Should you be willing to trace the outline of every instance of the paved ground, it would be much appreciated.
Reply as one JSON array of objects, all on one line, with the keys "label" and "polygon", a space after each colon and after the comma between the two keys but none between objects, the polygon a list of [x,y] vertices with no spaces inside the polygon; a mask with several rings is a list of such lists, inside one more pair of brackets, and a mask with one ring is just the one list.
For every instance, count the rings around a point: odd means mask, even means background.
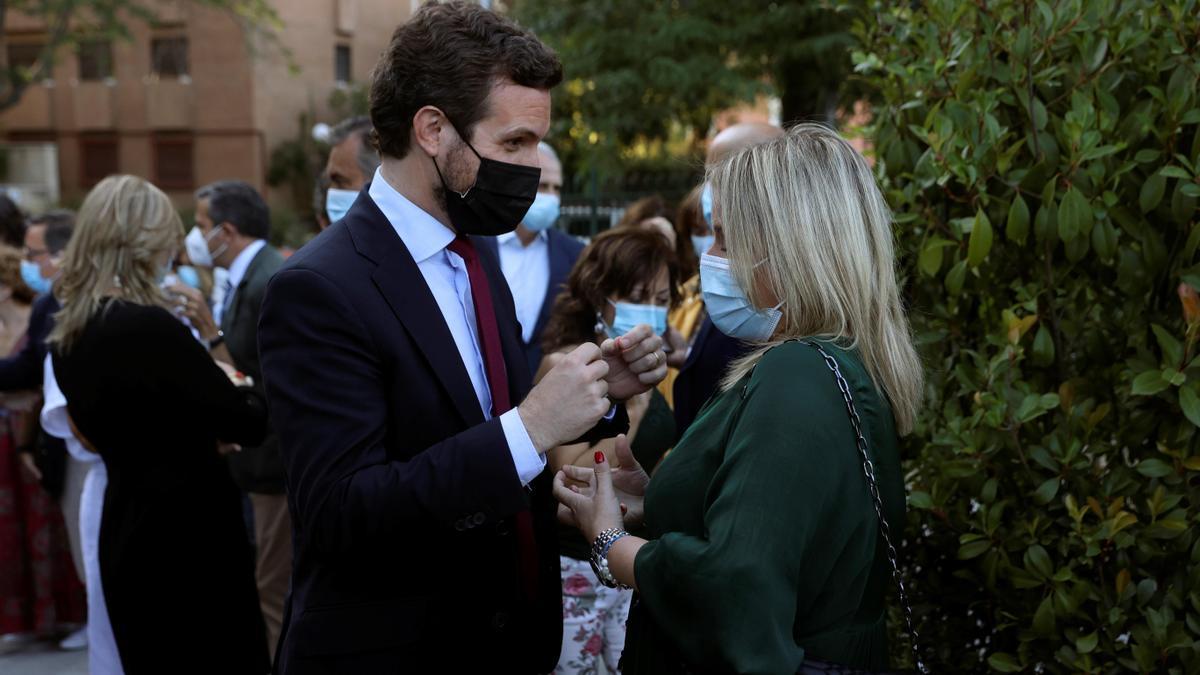
[{"label": "paved ground", "polygon": [[7,675],[88,675],[87,658],[86,651],[65,652],[58,650],[51,642],[32,646],[17,652],[0,655],[0,673]]}]

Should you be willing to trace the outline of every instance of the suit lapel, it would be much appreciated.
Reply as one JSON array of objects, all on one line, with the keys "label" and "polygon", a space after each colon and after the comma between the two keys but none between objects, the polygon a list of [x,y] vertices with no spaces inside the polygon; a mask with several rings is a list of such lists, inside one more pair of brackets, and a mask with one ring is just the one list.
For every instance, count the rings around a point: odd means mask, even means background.
[{"label": "suit lapel", "polygon": [[562,290],[572,266],[565,250],[558,246],[558,240],[553,231],[547,231],[547,252],[549,259],[549,281],[542,305],[535,327],[533,335],[538,336],[542,335],[552,311],[555,300]]},{"label": "suit lapel", "polygon": [[689,355],[680,371],[680,375],[690,370],[701,354],[704,345],[711,331],[716,329],[707,316],[705,316],[694,340]]},{"label": "suit lapel", "polygon": [[442,387],[450,397],[463,423],[468,427],[481,423],[483,418],[479,402],[456,345],[439,307],[413,258],[385,216],[368,196],[369,185],[363,191],[345,218],[358,252],[378,265],[372,275],[373,282],[428,364]]}]

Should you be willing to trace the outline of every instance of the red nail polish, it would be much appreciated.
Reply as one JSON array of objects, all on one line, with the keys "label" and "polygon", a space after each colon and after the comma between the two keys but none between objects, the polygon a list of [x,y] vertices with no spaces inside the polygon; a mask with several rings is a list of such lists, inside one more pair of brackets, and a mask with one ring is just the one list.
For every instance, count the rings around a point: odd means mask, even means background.
[{"label": "red nail polish", "polygon": [[605,457],[604,453],[600,451],[596,451],[594,454],[594,461],[597,465],[605,462]]}]

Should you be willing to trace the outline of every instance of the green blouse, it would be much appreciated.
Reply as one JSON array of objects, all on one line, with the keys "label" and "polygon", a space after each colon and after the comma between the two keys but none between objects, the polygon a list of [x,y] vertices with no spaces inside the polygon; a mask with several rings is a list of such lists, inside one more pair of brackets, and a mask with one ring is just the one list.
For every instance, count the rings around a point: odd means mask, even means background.
[{"label": "green blouse", "polygon": [[[750,375],[711,400],[653,477],[646,496],[646,526],[651,539],[636,555],[635,572],[640,592],[630,617],[622,666],[625,675],[683,673],[682,661],[696,671],[778,674],[794,673],[806,657],[861,668],[886,669],[888,653],[885,606],[893,582],[849,418],[834,377],[816,348],[792,341],[768,351]],[[891,409],[868,376],[857,353],[826,344],[851,387],[863,424],[889,524],[898,531],[904,519],[904,490]]]}]

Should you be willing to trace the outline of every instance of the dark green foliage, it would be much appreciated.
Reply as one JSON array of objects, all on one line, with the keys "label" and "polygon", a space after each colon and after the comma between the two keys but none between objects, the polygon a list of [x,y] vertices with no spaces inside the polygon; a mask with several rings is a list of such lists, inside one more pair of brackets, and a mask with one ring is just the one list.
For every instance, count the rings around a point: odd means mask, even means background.
[{"label": "dark green foliage", "polygon": [[923,635],[936,673],[991,669],[1004,672],[1200,672],[1200,380],[1197,246],[1200,242],[1200,8],[1195,0],[999,0],[975,3],[935,0],[917,3],[874,3],[857,27],[856,71],[876,96],[874,140],[878,169],[897,218],[912,318],[928,369],[928,407],[909,443],[910,520],[905,554]]}]

